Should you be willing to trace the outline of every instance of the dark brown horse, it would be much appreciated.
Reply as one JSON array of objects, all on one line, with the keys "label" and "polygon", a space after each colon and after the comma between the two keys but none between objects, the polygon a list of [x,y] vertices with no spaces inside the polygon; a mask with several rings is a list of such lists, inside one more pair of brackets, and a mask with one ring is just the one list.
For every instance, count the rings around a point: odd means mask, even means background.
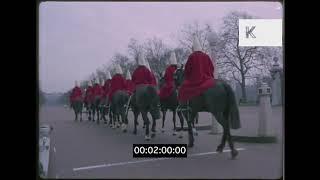
[{"label": "dark brown horse", "polygon": [[[126,110],[126,106],[129,100],[129,95],[126,91],[122,90],[117,90],[113,95],[111,102],[111,110],[112,116],[110,120],[113,128],[115,128],[117,124],[118,129],[120,127],[120,123],[122,126],[122,130],[123,132],[127,132],[128,121],[127,116]],[[120,120],[121,117],[121,122]]]},{"label": "dark brown horse", "polygon": [[[194,140],[192,128],[192,124],[194,121],[195,117],[198,112],[208,112],[215,116],[218,122],[222,125],[223,129],[223,134],[222,138],[221,143],[217,148],[217,152],[222,152],[225,145],[226,141],[228,141],[231,152],[232,158],[234,158],[238,155],[238,151],[234,147],[234,145],[230,131],[230,128],[237,129],[241,127],[240,122],[239,112],[234,93],[230,85],[225,82],[221,80],[216,80],[215,85],[207,90],[202,94],[189,100],[187,104],[185,104],[188,109],[188,111],[184,113],[187,118],[188,128],[189,142],[188,146],[192,148],[194,144]],[[182,83],[184,79],[184,68],[178,68],[175,73],[174,77],[176,86],[179,87]]]},{"label": "dark brown horse", "polygon": [[70,105],[73,110],[75,114],[75,121],[79,120],[78,119],[78,115],[80,115],[80,122],[82,121],[82,117],[83,101],[80,99],[76,99],[75,101],[71,102],[71,104]]},{"label": "dark brown horse", "polygon": [[145,140],[150,140],[150,131],[149,127],[150,123],[148,116],[148,113],[150,113],[152,117],[151,138],[155,137],[156,129],[156,120],[160,118],[159,103],[159,96],[158,96],[156,87],[149,85],[141,85],[137,86],[135,91],[131,98],[131,104],[134,115],[134,134],[137,134],[137,122],[138,116],[141,112],[144,123],[145,127]]}]

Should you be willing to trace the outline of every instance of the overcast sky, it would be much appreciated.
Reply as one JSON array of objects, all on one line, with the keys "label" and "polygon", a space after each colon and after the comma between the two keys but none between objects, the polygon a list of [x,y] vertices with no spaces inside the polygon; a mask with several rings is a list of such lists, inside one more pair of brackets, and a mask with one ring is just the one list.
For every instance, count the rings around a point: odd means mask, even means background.
[{"label": "overcast sky", "polygon": [[127,46],[130,38],[134,38],[141,42],[148,38],[157,37],[162,39],[164,43],[174,47],[178,45],[176,35],[180,31],[184,24],[196,21],[200,23],[207,23],[217,30],[221,26],[222,18],[231,11],[244,11],[254,16],[269,19],[282,18],[282,7],[280,3],[274,2],[180,2],[45,2],[40,4],[39,13],[39,70],[40,88],[44,91],[49,93],[54,92],[63,92],[73,87],[75,80],[81,80],[86,78],[90,74],[107,62],[116,52],[123,53],[127,53]]}]

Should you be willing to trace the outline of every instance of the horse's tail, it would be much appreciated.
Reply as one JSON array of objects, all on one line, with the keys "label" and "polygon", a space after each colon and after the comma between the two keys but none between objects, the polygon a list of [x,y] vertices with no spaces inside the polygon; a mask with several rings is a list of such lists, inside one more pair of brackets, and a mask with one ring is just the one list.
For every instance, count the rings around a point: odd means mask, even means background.
[{"label": "horse's tail", "polygon": [[230,85],[226,83],[223,83],[226,90],[227,91],[228,101],[229,106],[228,106],[230,121],[232,130],[233,129],[239,129],[241,126],[240,120],[239,111],[236,100],[235,95]]}]

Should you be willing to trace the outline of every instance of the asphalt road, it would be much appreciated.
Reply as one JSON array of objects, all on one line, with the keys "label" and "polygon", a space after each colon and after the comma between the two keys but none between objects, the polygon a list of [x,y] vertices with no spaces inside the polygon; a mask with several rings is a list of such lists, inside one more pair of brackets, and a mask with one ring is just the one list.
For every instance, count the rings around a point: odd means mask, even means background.
[{"label": "asphalt road", "polygon": [[[231,160],[230,152],[226,152],[219,154],[215,152],[216,148],[220,142],[221,135],[210,135],[208,131],[198,131],[199,135],[195,137],[195,145],[192,149],[188,149],[188,158],[182,159],[166,159],[132,158],[132,144],[146,143],[144,139],[144,132],[142,128],[141,117],[139,117],[140,124],[137,135],[132,135],[133,125],[133,116],[131,112],[129,114],[129,123],[128,132],[124,133],[119,129],[112,129],[102,123],[98,124],[86,121],[88,116],[84,115],[84,121],[75,123],[73,113],[70,109],[59,106],[45,106],[40,109],[40,123],[50,124],[53,128],[51,135],[51,148],[48,178],[184,178],[273,178],[271,179],[282,177],[282,140],[277,143],[269,144],[235,143],[235,147],[239,149],[239,154],[236,160]],[[187,132],[184,132],[184,136],[181,140],[176,136],[172,136],[172,126],[171,113],[167,113],[166,130],[163,134],[160,131],[161,120],[157,121],[158,129],[157,136],[148,143],[161,143],[165,144],[176,143],[187,143]],[[242,107],[240,110],[245,132],[251,128],[255,128],[255,125],[245,125],[254,122],[254,112],[258,110],[254,107]],[[273,123],[274,129],[281,134],[281,130],[282,110],[277,107],[274,111],[275,120],[278,123]],[[199,123],[210,123],[210,117],[208,113],[201,113]],[[225,151],[230,148],[226,144]],[[251,130],[249,133],[255,132],[255,130]]]}]

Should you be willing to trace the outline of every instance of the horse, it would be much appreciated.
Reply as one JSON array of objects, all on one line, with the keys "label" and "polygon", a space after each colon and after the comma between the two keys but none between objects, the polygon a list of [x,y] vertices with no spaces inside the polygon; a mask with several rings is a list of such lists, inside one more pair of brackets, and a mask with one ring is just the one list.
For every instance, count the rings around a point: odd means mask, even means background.
[{"label": "horse", "polygon": [[[194,121],[197,112],[208,112],[215,116],[218,122],[222,125],[223,129],[223,134],[221,142],[218,146],[216,150],[220,154],[223,150],[227,139],[231,152],[232,160],[238,155],[238,151],[234,147],[234,145],[230,131],[230,128],[235,129],[239,129],[241,126],[240,120],[239,111],[234,93],[230,85],[224,81],[216,78],[216,82],[214,86],[208,89],[202,94],[189,100],[185,105],[188,109],[188,111],[184,113],[187,118],[189,143],[188,144],[189,149],[194,146],[194,139],[191,125]],[[176,86],[180,87],[184,79],[184,68],[178,68],[175,73],[174,76]]]},{"label": "horse", "polygon": [[97,124],[99,124],[100,120],[100,108],[101,100],[101,96],[95,96],[91,105],[92,115],[92,121],[95,122],[95,114],[97,114]]},{"label": "horse", "polygon": [[111,125],[112,113],[110,111],[110,105],[111,107],[108,97],[102,97],[99,110],[100,110],[101,118],[101,120],[104,120],[104,123],[107,124],[107,120],[105,116],[108,115],[109,115],[110,122],[109,120],[110,127]]},{"label": "horse", "polygon": [[76,99],[72,102],[71,103],[71,107],[73,110],[75,114],[75,121],[79,120],[78,119],[78,114],[80,114],[80,122],[82,121],[82,117],[83,101],[80,99]]},{"label": "horse", "polygon": [[137,135],[137,122],[138,116],[141,112],[142,116],[142,117],[145,127],[145,140],[148,141],[150,140],[150,130],[149,128],[150,122],[148,118],[148,113],[150,113],[152,117],[152,123],[151,132],[152,130],[151,138],[155,138],[156,128],[156,120],[160,118],[159,103],[160,105],[159,98],[156,87],[149,85],[137,85],[136,89],[131,98],[131,102],[132,110],[134,114],[134,129],[133,134]]},{"label": "horse", "polygon": [[[163,115],[162,118],[162,130],[160,131],[164,132],[164,124],[167,110],[171,110],[173,113],[173,127],[174,125],[173,132],[174,130],[173,135],[176,135],[176,131],[178,131],[182,132],[183,130],[184,120],[181,111],[179,111],[177,112],[177,108],[179,104],[177,97],[177,93],[176,88],[175,88],[171,95],[168,97],[164,99],[160,99],[160,109]],[[163,87],[164,84],[165,86],[165,80],[163,75],[159,80],[159,88]],[[177,113],[180,121],[180,128],[179,131],[176,127],[176,113]],[[182,138],[182,134],[181,132],[179,138]]]},{"label": "horse", "polygon": [[[116,124],[115,124],[117,121],[117,126],[118,128],[121,123],[123,132],[127,132],[127,130],[126,128],[128,124],[128,120],[127,116],[126,109],[129,99],[129,95],[126,91],[122,90],[118,90],[113,94],[111,102],[111,112],[113,117],[110,120],[112,124],[113,122],[113,128],[114,128]],[[120,118],[121,116],[121,120],[120,122]]]},{"label": "horse", "polygon": [[[173,127],[174,132],[173,135],[176,135],[176,131],[178,131],[182,132],[184,128],[184,118],[182,112],[183,110],[179,107],[181,107],[178,101],[178,94],[176,86],[175,86],[174,90],[170,96],[168,98],[164,99],[160,99],[160,108],[163,115],[162,118],[162,132],[164,132],[164,124],[167,110],[171,110],[173,113],[173,121],[174,129]],[[159,84],[160,88],[165,84],[165,80],[163,75],[161,78],[160,76]],[[177,112],[180,122],[180,129],[177,129],[176,126],[176,114]],[[198,122],[198,114],[197,112],[196,119],[196,125]],[[182,134],[181,132],[179,138],[182,138]],[[194,123],[193,122],[193,127],[195,127]]]}]

